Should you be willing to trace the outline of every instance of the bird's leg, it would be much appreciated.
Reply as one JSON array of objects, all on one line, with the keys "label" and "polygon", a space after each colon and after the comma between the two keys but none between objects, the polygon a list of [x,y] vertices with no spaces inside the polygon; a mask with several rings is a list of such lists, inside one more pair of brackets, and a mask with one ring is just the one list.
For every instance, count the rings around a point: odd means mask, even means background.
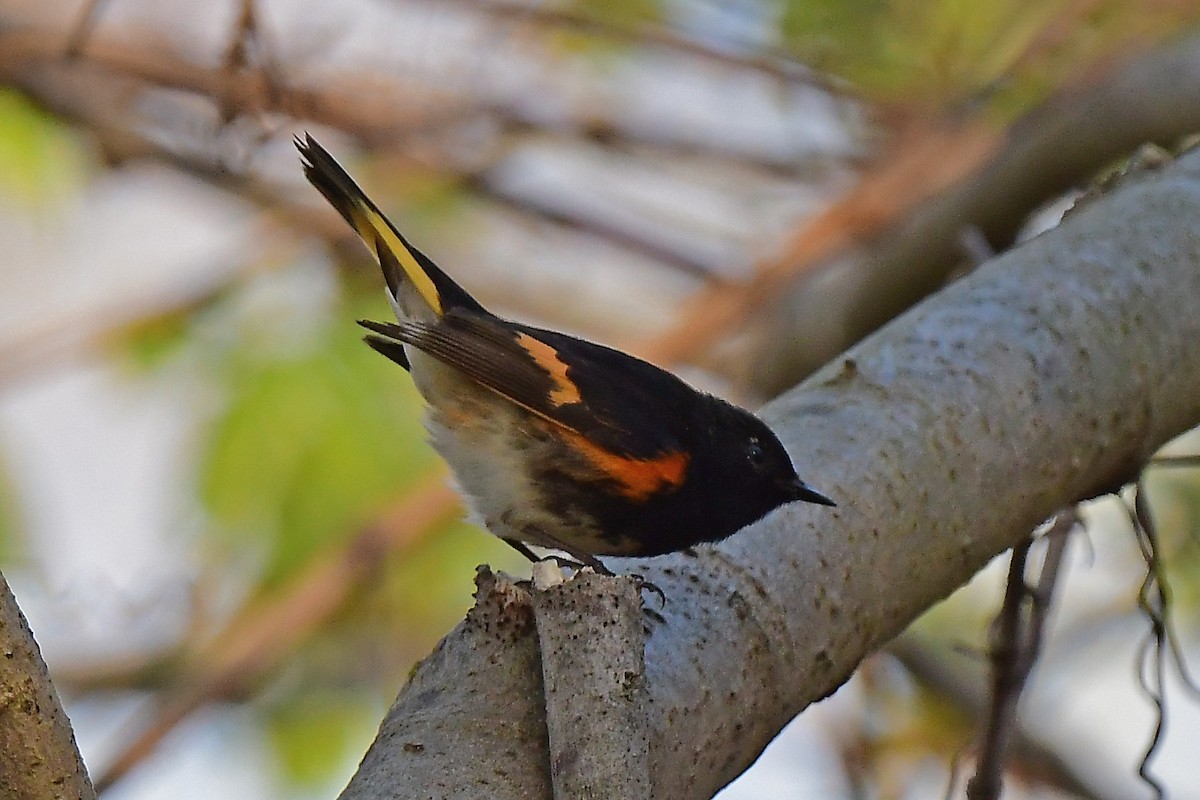
[{"label": "bird's leg", "polygon": [[502,541],[506,543],[531,562],[536,563],[543,559],[529,549],[524,543],[519,540],[511,538],[502,538]]},{"label": "bird's leg", "polygon": [[[586,552],[573,547],[565,542],[538,529],[530,538],[549,547],[567,553],[574,561],[555,556],[545,557],[554,559],[562,566],[567,566],[575,569],[579,569],[585,566],[592,568],[597,574],[611,576],[615,574],[594,556]],[[522,545],[522,549],[529,553],[528,548]],[[545,560],[534,557],[534,561]]]},{"label": "bird's leg", "polygon": [[[596,573],[608,576],[616,576],[601,561],[591,554],[573,547],[559,539],[550,535],[539,529],[535,538],[539,541],[544,542],[549,546],[567,553],[578,562],[573,564],[565,559],[556,559],[560,565],[572,566],[577,569],[583,566],[591,567]],[[662,590],[639,574],[632,573],[628,576],[632,578],[638,583],[639,589],[645,589],[657,595],[660,599],[661,605],[665,606],[665,595]],[[520,546],[525,552],[529,552],[527,547]]]},{"label": "bird's leg", "polygon": [[532,563],[539,563],[552,560],[558,566],[577,570],[590,565],[561,556],[550,554],[540,556],[532,551],[520,540],[509,538],[501,538],[505,543],[509,545]]},{"label": "bird's leg", "polygon": [[[509,538],[501,538],[505,543],[509,545],[533,564],[551,561],[561,568],[565,567],[577,571],[586,566],[593,566],[558,555],[550,554],[540,556],[532,551],[520,540]],[[605,574],[611,574],[606,569]]]}]

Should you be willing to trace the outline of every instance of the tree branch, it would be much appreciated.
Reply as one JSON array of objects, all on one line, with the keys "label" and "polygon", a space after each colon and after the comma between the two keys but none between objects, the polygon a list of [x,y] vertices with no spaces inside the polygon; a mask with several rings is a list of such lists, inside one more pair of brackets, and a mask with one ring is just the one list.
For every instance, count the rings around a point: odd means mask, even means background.
[{"label": "tree branch", "polygon": [[649,800],[651,795],[648,735],[644,710],[647,702],[643,650],[643,613],[638,580],[624,576],[603,576],[585,570],[564,583],[556,564],[548,562],[559,582],[545,587],[539,586],[539,565],[535,565],[533,600],[543,677],[550,766],[554,797],[560,800],[584,799]]},{"label": "tree branch", "polygon": [[73,732],[50,679],[38,646],[4,577],[0,574],[0,796],[25,800],[95,800],[96,796],[77,748]]},{"label": "tree branch", "polygon": [[991,702],[981,728],[982,734],[975,774],[967,783],[966,792],[968,800],[994,800],[1001,795],[1002,781],[1010,746],[1019,733],[1018,708],[1020,698],[1040,651],[1050,602],[1058,576],[1068,536],[1080,519],[1073,508],[1059,513],[1043,538],[1048,543],[1035,587],[1027,583],[1027,560],[1034,541],[1032,536],[1013,547],[1006,591],[1001,611],[994,623],[990,656],[992,675]]},{"label": "tree branch", "polygon": [[[879,331],[764,410],[806,477],[840,502],[836,510],[794,504],[716,546],[635,563],[613,560],[612,567],[637,570],[666,593],[663,623],[651,629],[645,653],[654,797],[708,797],[740,773],[792,716],[839,686],[863,659],[1059,507],[1112,490],[1132,479],[1157,447],[1200,421],[1200,228],[1200,153],[1192,153],[1156,173],[1127,180],[1110,195],[1099,197],[1056,229],[990,262]],[[470,618],[442,641],[434,658],[421,665],[382,725],[380,735],[342,796],[347,800],[421,796],[468,797],[474,785],[446,781],[446,775],[483,775],[502,763],[479,759],[480,720],[496,716],[480,695],[503,698],[509,712],[531,720],[541,696],[512,665],[525,651],[490,642],[484,659]],[[502,764],[507,772],[535,773],[545,765],[545,729],[531,725],[508,740]],[[445,732],[451,718],[465,720],[435,758],[405,759],[398,742]],[[493,787],[490,797],[546,797]]]},{"label": "tree branch", "polygon": [[[374,745],[365,756],[352,785],[343,795],[365,797],[450,797],[551,798],[547,732],[544,718],[542,676],[532,604],[529,592],[484,566],[477,573],[476,605],[450,636],[414,669],[413,676],[397,698]],[[421,787],[411,793],[405,787]]]}]

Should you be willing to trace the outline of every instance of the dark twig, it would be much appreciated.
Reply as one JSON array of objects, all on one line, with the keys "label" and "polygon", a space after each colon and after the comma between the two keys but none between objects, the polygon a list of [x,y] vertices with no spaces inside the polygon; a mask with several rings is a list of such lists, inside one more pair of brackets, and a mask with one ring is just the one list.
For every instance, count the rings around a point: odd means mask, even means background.
[{"label": "dark twig", "polygon": [[[964,652],[961,648],[939,643],[910,629],[892,641],[886,649],[923,688],[971,719],[973,725],[978,725],[990,703],[989,688],[984,685],[984,668],[976,651]],[[1109,789],[1099,791],[1088,783],[1091,776],[1073,763],[1064,752],[1059,752],[1057,740],[1043,741],[1035,737],[1019,723],[1011,742],[1010,758],[1018,771],[1029,780],[1080,800],[1117,800],[1124,796]],[[960,783],[958,777],[967,766],[963,761],[974,754],[965,749],[950,759],[947,791],[956,796]]]},{"label": "dark twig", "polygon": [[1149,466],[1175,467],[1192,468],[1200,467],[1200,454],[1188,454],[1186,455],[1164,456],[1156,456],[1150,460]]},{"label": "dark twig", "polygon": [[1150,773],[1150,764],[1160,745],[1166,722],[1165,676],[1168,659],[1173,663],[1185,686],[1194,694],[1200,694],[1200,690],[1190,673],[1171,623],[1172,595],[1165,571],[1157,527],[1149,507],[1143,483],[1139,481],[1133,488],[1132,503],[1125,503],[1131,526],[1148,569],[1138,592],[1138,606],[1149,622],[1151,627],[1139,650],[1136,667],[1138,685],[1154,705],[1156,716],[1155,727],[1138,769],[1138,774],[1159,798],[1165,797],[1165,787]]},{"label": "dark twig", "polygon": [[1083,523],[1076,510],[1072,508],[1057,515],[1049,530],[1042,537],[1046,542],[1046,549],[1037,582],[1032,588],[1030,594],[1031,605],[1026,633],[1025,651],[1035,657],[1040,650],[1046,622],[1054,589],[1056,585],[1069,534]]},{"label": "dark twig", "polygon": [[1153,572],[1163,623],[1165,641],[1181,681],[1192,694],[1200,696],[1200,686],[1192,675],[1188,666],[1170,616],[1172,608],[1172,595],[1161,556],[1157,526],[1147,500],[1144,484],[1140,481],[1135,487],[1133,511],[1137,520],[1137,524],[1144,533],[1146,542],[1151,545],[1153,556],[1153,563],[1148,565]]},{"label": "dark twig", "polygon": [[[224,69],[231,84],[237,81],[240,74],[257,69],[262,78],[268,109],[279,105],[282,96],[280,76],[268,38],[257,13],[255,0],[241,0],[239,13],[224,58]],[[228,123],[237,117],[239,111],[236,107],[226,104],[219,97],[214,99],[220,106],[222,122]]]},{"label": "dark twig", "polygon": [[[1154,705],[1156,713],[1155,728],[1138,767],[1138,774],[1146,784],[1152,788],[1157,798],[1165,798],[1165,789],[1150,772],[1150,763],[1160,743],[1166,720],[1166,709],[1164,691],[1165,670],[1166,614],[1169,607],[1168,588],[1160,581],[1162,569],[1158,551],[1157,530],[1148,514],[1140,513],[1138,505],[1144,506],[1140,484],[1134,488],[1134,503],[1126,504],[1132,528],[1147,566],[1147,571],[1138,593],[1138,606],[1150,623],[1150,629],[1139,650],[1135,666],[1138,685]],[[1147,664],[1151,674],[1147,676]]]},{"label": "dark twig", "polygon": [[993,624],[990,653],[992,665],[992,702],[984,719],[982,742],[975,774],[967,783],[967,797],[971,800],[981,800],[998,797],[1001,788],[1004,757],[1014,727],[1012,723],[1021,687],[1021,674],[1018,649],[1021,636],[1021,617],[1028,590],[1025,581],[1025,567],[1032,542],[1031,538],[1015,546],[1012,551],[1005,595],[1000,612]]},{"label": "dark twig", "polygon": [[590,215],[566,210],[559,204],[540,200],[533,196],[520,194],[504,188],[486,171],[463,173],[460,185],[483,197],[535,220],[543,221],[568,230],[576,230],[602,239],[630,252],[639,254],[685,274],[708,281],[714,286],[725,286],[725,283],[714,279],[712,271],[708,266],[694,259],[679,248],[657,243],[651,238],[634,233]]},{"label": "dark twig", "polygon": [[1080,521],[1074,509],[1057,514],[1045,536],[1046,550],[1036,584],[1031,587],[1025,577],[1029,552],[1034,541],[1032,537],[1013,549],[1004,601],[993,627],[990,657],[992,665],[992,701],[984,717],[981,741],[975,773],[966,786],[969,800],[993,800],[1000,796],[1006,754],[1017,729],[1017,708],[1021,694],[1040,650],[1047,613],[1059,573],[1068,535]]}]

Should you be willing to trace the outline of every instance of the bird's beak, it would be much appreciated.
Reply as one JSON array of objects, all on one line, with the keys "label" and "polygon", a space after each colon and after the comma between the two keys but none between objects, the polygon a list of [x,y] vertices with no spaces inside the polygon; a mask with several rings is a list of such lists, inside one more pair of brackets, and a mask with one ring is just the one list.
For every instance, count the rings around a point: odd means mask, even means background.
[{"label": "bird's beak", "polygon": [[791,496],[794,501],[804,501],[826,506],[836,506],[836,503],[824,495],[818,492],[797,478],[790,486],[791,492]]}]

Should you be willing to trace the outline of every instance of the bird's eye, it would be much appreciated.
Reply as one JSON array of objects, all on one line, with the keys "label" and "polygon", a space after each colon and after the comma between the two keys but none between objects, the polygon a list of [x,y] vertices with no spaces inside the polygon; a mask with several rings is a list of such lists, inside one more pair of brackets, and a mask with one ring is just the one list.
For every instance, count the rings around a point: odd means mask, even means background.
[{"label": "bird's eye", "polygon": [[766,458],[766,452],[757,438],[751,438],[747,445],[746,454],[751,463],[756,466],[763,464]]}]

